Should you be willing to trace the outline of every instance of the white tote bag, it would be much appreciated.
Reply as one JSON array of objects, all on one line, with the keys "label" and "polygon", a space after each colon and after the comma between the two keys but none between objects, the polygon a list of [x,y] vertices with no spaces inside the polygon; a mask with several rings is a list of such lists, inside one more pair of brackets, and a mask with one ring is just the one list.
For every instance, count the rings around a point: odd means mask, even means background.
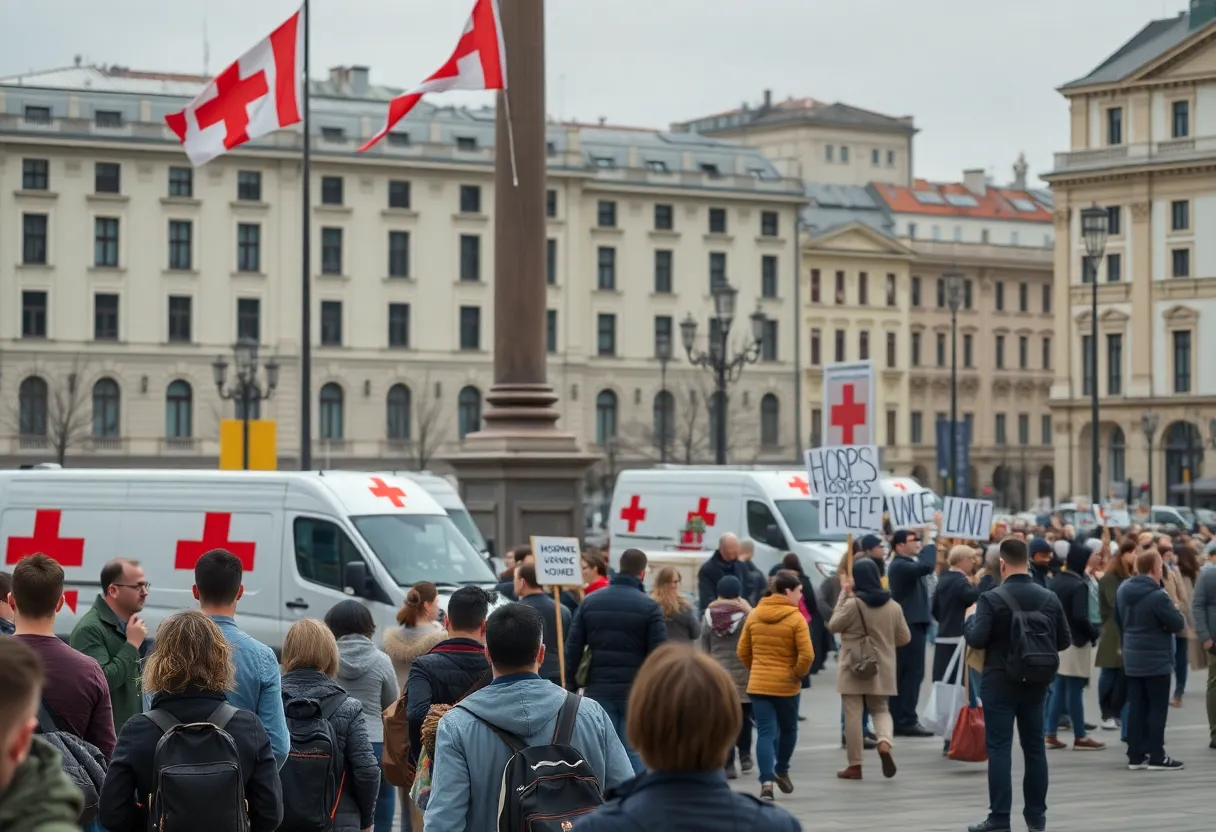
[{"label": "white tote bag", "polygon": [[966,666],[963,660],[965,645],[960,637],[958,645],[948,665],[942,681],[934,682],[927,704],[926,710],[921,720],[922,724],[935,733],[946,737],[950,736],[959,712],[967,700],[963,682],[963,675],[966,671]]}]

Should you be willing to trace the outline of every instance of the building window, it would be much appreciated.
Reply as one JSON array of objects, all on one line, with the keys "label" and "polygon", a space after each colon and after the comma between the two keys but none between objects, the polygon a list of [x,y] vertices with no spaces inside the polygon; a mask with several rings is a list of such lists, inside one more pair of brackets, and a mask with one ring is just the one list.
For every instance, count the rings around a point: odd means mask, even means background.
[{"label": "building window", "polygon": [[479,431],[481,420],[481,399],[479,390],[471,386],[467,386],[461,390],[458,396],[458,428],[459,438],[463,440],[468,435]]},{"label": "building window", "polygon": [[825,145],[825,161],[829,163],[834,162],[834,146],[830,144]]},{"label": "building window", "polygon": [[192,341],[192,298],[188,296],[168,296],[168,341],[175,343],[188,343]]},{"label": "building window", "polygon": [[973,368],[973,335],[969,334],[964,334],[963,339],[963,366],[966,368]]},{"label": "building window", "polygon": [[22,257],[22,263],[29,265],[46,265],[48,255],[48,216],[44,214],[23,214],[22,223],[23,238]]},{"label": "building window", "polygon": [[338,176],[323,176],[321,179],[321,205],[341,206],[344,202],[344,181],[342,177]]},{"label": "building window", "polygon": [[821,274],[819,269],[812,269],[810,273],[810,285],[811,299],[812,303],[819,303],[821,299]]},{"label": "building window", "polygon": [[407,303],[392,302],[388,304],[388,347],[393,348],[405,349],[410,347],[410,324],[409,315],[411,306]]},{"label": "building window", "polygon": [[709,255],[709,286],[710,292],[727,282],[727,254],[720,252],[711,252]]},{"label": "building window", "polygon": [[238,201],[260,202],[262,198],[262,174],[258,171],[240,170],[237,174],[237,197]]},{"label": "building window", "polygon": [[1044,314],[1051,314],[1052,302],[1051,298],[1052,288],[1051,283],[1042,284],[1042,309]]},{"label": "building window", "polygon": [[973,283],[971,279],[965,280],[963,285],[964,291],[964,300],[963,305],[964,309],[971,310],[973,307]]},{"label": "building window", "polygon": [[936,279],[936,307],[940,309],[946,307],[945,288],[944,280],[941,278]]},{"label": "building window", "polygon": [[673,264],[673,252],[669,250],[655,250],[654,255],[654,287],[653,291],[657,294],[668,294],[672,292],[673,278],[672,272]]},{"label": "building window", "polygon": [[778,360],[778,321],[772,318],[768,318],[764,321],[760,355],[762,361],[774,362]]},{"label": "building window", "polygon": [[1185,100],[1181,100],[1172,102],[1172,138],[1178,139],[1189,137],[1190,133],[1189,126],[1189,101]]},{"label": "building window", "polygon": [[858,305],[864,306],[868,305],[868,274],[865,272],[860,272],[858,276]]},{"label": "building window", "polygon": [[886,163],[888,167],[893,167],[895,163],[895,151],[891,150],[888,150],[886,156]]},{"label": "building window", "polygon": [[996,281],[994,287],[994,295],[995,311],[1004,311],[1004,283],[1000,281]]},{"label": "building window", "polygon": [[321,440],[341,440],[344,435],[344,394],[342,389],[337,383],[332,382],[324,384],[320,391],[320,427],[319,434]]},{"label": "building window", "polygon": [[192,436],[192,389],[190,384],[186,381],[178,379],[170,383],[166,388],[165,401],[165,438],[188,438]]},{"label": "building window", "polygon": [[909,222],[907,225],[907,235],[910,240],[915,240],[917,236],[917,224],[913,222]]},{"label": "building window", "polygon": [[849,146],[840,146],[840,160],[842,164],[848,164],[849,162],[850,150]]},{"label": "building window", "polygon": [[168,173],[168,196],[172,198],[193,198],[193,168],[170,167]]},{"label": "building window", "polygon": [[763,255],[761,265],[761,295],[765,298],[776,298],[778,294],[778,258],[774,255]]},{"label": "building window", "polygon": [[1186,248],[1176,249],[1171,251],[1172,275],[1175,278],[1185,278],[1190,276],[1190,250]]},{"label": "building window", "polygon": [[777,447],[780,443],[780,408],[779,401],[775,394],[767,393],[761,398],[760,407],[760,443],[762,447],[769,448]]},{"label": "building window", "polygon": [[322,300],[320,306],[320,326],[321,330],[320,339],[321,346],[341,347],[343,341],[342,302],[335,300]]},{"label": "building window", "polygon": [[24,379],[19,388],[19,435],[24,436],[47,436],[48,397],[47,383],[42,378],[31,376]]},{"label": "building window", "polygon": [[49,125],[52,120],[51,107],[28,105],[24,106],[24,122],[31,124],[36,124]]},{"label": "building window", "polygon": [[923,444],[923,413],[919,411],[912,411],[910,414],[910,443],[916,445]]},{"label": "building window", "polygon": [[1029,283],[1021,282],[1018,287],[1018,302],[1019,312],[1024,313],[1028,312]]},{"label": "building window", "polygon": [[95,222],[95,235],[94,266],[101,268],[117,268],[119,263],[119,218],[103,217],[96,217]]},{"label": "building window", "polygon": [[1117,236],[1121,235],[1121,206],[1107,206],[1108,236]]},{"label": "building window", "polygon": [[479,282],[481,278],[480,271],[480,236],[474,235],[462,234],[459,241],[460,273],[460,281],[465,282]]},{"label": "building window", "polygon": [[169,261],[168,266],[169,270],[187,271],[192,268],[192,221],[172,220],[169,223]]},{"label": "building window", "polygon": [[669,204],[656,204],[654,207],[654,229],[660,231],[669,231],[673,230],[673,206]]},{"label": "building window", "polygon": [[1123,109],[1120,107],[1111,107],[1106,112],[1106,136],[1108,145],[1119,145],[1123,143]]},{"label": "building window", "polygon": [[810,337],[810,364],[813,366],[819,366],[821,363],[821,331],[816,328],[811,330]]},{"label": "building window", "polygon": [[1107,282],[1119,282],[1121,279],[1121,254],[1117,253],[1111,253],[1106,255],[1106,260]]},{"label": "building window", "polygon": [[557,353],[557,310],[549,309],[546,312],[546,348],[549,353]]},{"label": "building window", "polygon": [[1004,369],[1005,365],[1004,351],[1005,343],[1005,336],[999,334],[995,336],[995,367],[998,369]]},{"label": "building window", "polygon": [[410,255],[410,236],[408,231],[394,230],[388,232],[388,273],[389,277],[408,278],[410,271],[409,267]]},{"label": "building window", "polygon": [[120,392],[118,384],[111,378],[106,377],[98,380],[94,385],[92,391],[92,436],[102,438],[114,438],[119,436],[120,419],[119,415],[120,405]]},{"label": "building window", "polygon": [[597,396],[596,401],[596,443],[602,447],[607,445],[609,441],[615,439],[617,435],[617,413],[618,403],[616,394],[610,390],[601,390]]},{"label": "building window", "polygon": [[845,278],[845,271],[837,271],[835,274],[835,305],[844,305],[847,301]]},{"label": "building window", "polygon": [[480,307],[470,306],[461,306],[459,312],[459,345],[461,350],[480,350]]},{"label": "building window", "polygon": [[22,292],[22,338],[47,338],[48,293],[44,291],[33,291],[27,290]]},{"label": "building window", "polygon": [[616,248],[609,246],[600,246],[597,250],[597,289],[601,291],[616,291]]},{"label": "building window", "polygon": [[99,293],[94,296],[94,340],[101,341],[118,341],[119,325],[119,295],[110,293]]},{"label": "building window", "polygon": [[912,332],[910,339],[910,363],[912,367],[917,367],[921,366],[921,332]]},{"label": "building window", "polygon": [[897,427],[898,411],[893,409],[887,409],[886,414],[885,435],[887,447],[895,447],[898,445],[897,438]]},{"label": "building window", "polygon": [[1030,444],[1030,418],[1029,414],[1021,413],[1018,416],[1018,444],[1023,446]]},{"label": "building window", "polygon": [[121,167],[118,163],[98,162],[95,166],[95,193],[100,194],[104,193],[117,194],[121,193]]},{"label": "building window", "polygon": [[343,268],[343,229],[334,227],[322,227],[321,232],[321,273],[328,275],[341,275]]},{"label": "building window", "polygon": [[910,303],[913,308],[919,308],[921,305],[921,278],[918,276],[912,276],[910,282]]},{"label": "building window", "polygon": [[946,334],[940,332],[936,334],[936,365],[939,367],[946,367]]},{"label": "building window", "polygon": [[457,136],[456,143],[457,150],[464,152],[472,152],[477,150],[478,144],[476,137],[468,136]]},{"label": "building window", "polygon": [[1050,414],[1043,414],[1041,417],[1041,443],[1044,445],[1051,445],[1053,440],[1052,437],[1052,423]]},{"label": "building window", "polygon": [[708,212],[708,233],[713,234],[727,234],[727,218],[726,209],[722,208],[710,208]]},{"label": "building window", "polygon": [[1006,414],[998,412],[995,416],[995,444],[1000,446],[1007,444],[1006,419]]},{"label": "building window", "polygon": [[1018,364],[1020,370],[1028,370],[1028,336],[1019,336],[1018,341]]},{"label": "building window", "polygon": [[660,315],[654,317],[654,354],[657,358],[661,353],[661,346],[665,346],[670,349],[674,344],[673,335],[673,318],[669,315]]},{"label": "building window", "polygon": [[553,286],[557,285],[558,247],[558,241],[553,238],[547,238],[546,243],[546,280],[547,284]]},{"label": "building window", "polygon": [[1190,228],[1189,215],[1190,202],[1186,200],[1175,200],[1171,202],[1171,230],[1178,231],[1188,230]]},{"label": "building window", "polygon": [[260,273],[260,225],[253,223],[239,223],[237,227],[238,249],[238,258],[237,271],[247,273]]},{"label": "building window", "polygon": [[1172,332],[1173,358],[1173,393],[1191,393],[1191,375],[1192,354],[1191,343],[1192,339],[1190,330]]},{"label": "building window", "polygon": [[22,172],[22,189],[29,191],[45,191],[49,189],[49,162],[45,159],[23,159]]},{"label": "building window", "polygon": [[1094,347],[1092,334],[1081,334],[1081,352],[1080,359],[1082,363],[1082,395],[1088,396],[1092,394],[1094,381],[1093,374],[1093,351]]},{"label": "building window", "polygon": [[896,332],[888,332],[886,335],[886,366],[889,368],[895,368],[896,364],[897,340]]},{"label": "building window", "polygon": [[896,279],[896,275],[888,273],[886,277],[885,289],[886,303],[888,307],[897,307]]},{"label": "building window", "polygon": [[760,227],[762,237],[779,237],[779,214],[774,211],[762,211]]},{"label": "building window", "polygon": [[1051,369],[1052,363],[1052,355],[1051,346],[1052,344],[1050,336],[1044,336],[1042,339],[1042,369],[1047,370]]},{"label": "building window", "polygon": [[597,315],[597,356],[616,356],[616,318],[615,314],[601,313]]},{"label": "building window", "polygon": [[411,420],[412,398],[410,389],[406,385],[399,383],[390,387],[386,396],[386,438],[391,441],[408,441],[411,437]]},{"label": "building window", "polygon": [[237,298],[237,340],[247,339],[256,343],[260,342],[260,298]]},{"label": "building window", "polygon": [[605,228],[615,228],[617,221],[617,205],[615,201],[599,200],[597,206],[597,221],[598,227]]},{"label": "building window", "polygon": [[846,334],[844,330],[838,329],[835,332],[834,357],[835,362],[841,362],[845,360],[846,352],[845,342],[846,338]]},{"label": "building window", "polygon": [[869,332],[864,330],[859,333],[859,360],[865,361],[869,359]]},{"label": "building window", "polygon": [[558,209],[558,198],[557,191],[553,189],[546,189],[546,217],[551,219],[557,217]]},{"label": "building window", "polygon": [[461,185],[459,189],[459,212],[465,214],[481,214],[481,190],[480,186],[474,185]]},{"label": "building window", "polygon": [[1122,351],[1122,334],[1107,334],[1107,341],[1108,395],[1115,396],[1122,394],[1122,366],[1123,362]]},{"label": "building window", "polygon": [[388,207],[391,209],[409,209],[411,206],[412,197],[410,181],[402,180],[390,180],[388,184]]}]

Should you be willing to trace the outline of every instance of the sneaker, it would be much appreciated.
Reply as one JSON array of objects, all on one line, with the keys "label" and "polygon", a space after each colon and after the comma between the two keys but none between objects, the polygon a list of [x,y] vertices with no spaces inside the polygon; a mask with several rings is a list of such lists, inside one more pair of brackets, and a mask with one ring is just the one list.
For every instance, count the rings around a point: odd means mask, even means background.
[{"label": "sneaker", "polygon": [[774,784],[771,782],[765,782],[761,784],[760,799],[764,800],[773,801],[774,799]]},{"label": "sneaker", "polygon": [[740,759],[741,772],[748,773],[752,771],[753,767],[753,758],[749,755],[743,755]]},{"label": "sneaker", "polygon": [[733,780],[738,779],[739,774],[734,762],[732,761],[725,766],[725,775],[728,780]]},{"label": "sneaker", "polygon": [[1107,747],[1106,744],[1095,740],[1087,736],[1079,739],[1075,739],[1073,745],[1073,750],[1084,751],[1090,751],[1103,750]]},{"label": "sneaker", "polygon": [[1164,756],[1160,761],[1147,763],[1146,768],[1150,771],[1178,771],[1184,769],[1184,764],[1180,761],[1175,760],[1168,756]]},{"label": "sneaker", "polygon": [[1101,728],[1104,730],[1116,730],[1119,726],[1116,720],[1108,717],[1101,720]]},{"label": "sneaker", "polygon": [[1148,757],[1138,763],[1129,761],[1128,766],[1128,771],[1145,770],[1148,768]]},{"label": "sneaker", "polygon": [[1211,749],[1216,750],[1216,737],[1213,737],[1209,745],[1210,750]]},{"label": "sneaker", "polygon": [[786,773],[779,773],[775,774],[775,783],[782,793],[789,794],[794,791],[794,786],[788,772]]},{"label": "sneaker", "polygon": [[1067,748],[1067,744],[1059,740],[1056,736],[1045,736],[1045,744],[1048,750],[1055,750]]}]

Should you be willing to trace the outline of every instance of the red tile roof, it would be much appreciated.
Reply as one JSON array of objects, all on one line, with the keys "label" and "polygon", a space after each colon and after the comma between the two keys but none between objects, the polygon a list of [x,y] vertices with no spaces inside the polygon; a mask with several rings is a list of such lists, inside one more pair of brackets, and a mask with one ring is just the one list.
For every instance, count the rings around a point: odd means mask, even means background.
[{"label": "red tile roof", "polygon": [[[875,183],[872,188],[892,212],[938,216],[950,216],[1009,221],[1052,222],[1053,216],[1050,208],[1042,204],[1028,191],[988,186],[983,194],[972,191],[961,183],[932,183],[918,178],[911,187]],[[951,204],[951,196],[958,202],[969,202],[973,200],[975,204]],[[1019,204],[1024,207],[1033,206],[1034,210],[1020,210]]]}]

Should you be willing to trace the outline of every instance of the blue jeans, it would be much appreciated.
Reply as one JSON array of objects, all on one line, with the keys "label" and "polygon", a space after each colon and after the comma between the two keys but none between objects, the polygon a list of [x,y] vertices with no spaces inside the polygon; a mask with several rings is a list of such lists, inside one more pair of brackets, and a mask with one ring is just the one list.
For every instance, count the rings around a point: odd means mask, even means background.
[{"label": "blue jeans", "polygon": [[1068,713],[1073,727],[1074,739],[1083,739],[1086,735],[1083,698],[1085,684],[1087,680],[1082,678],[1057,675],[1048,695],[1046,704],[1045,725],[1046,734],[1053,737],[1057,734],[1061,713]]},{"label": "blue jeans", "polygon": [[1176,680],[1174,697],[1180,699],[1185,692],[1188,676],[1188,643],[1186,638],[1182,636],[1175,636],[1175,674]]},{"label": "blue jeans", "polygon": [[776,774],[787,774],[797,739],[798,724],[797,720],[799,696],[781,697],[757,695],[750,695],[756,722],[756,748],[755,757],[761,783],[773,781]]},{"label": "blue jeans", "polygon": [[[392,832],[395,811],[396,797],[396,790],[382,774],[379,788],[374,816],[373,832]],[[377,760],[380,760],[383,748],[383,742],[372,742],[372,748]]]},{"label": "blue jeans", "polygon": [[639,756],[630,744],[626,736],[626,713],[627,707],[626,703],[621,703],[605,700],[596,700],[606,712],[615,731],[626,752],[635,773],[640,774],[644,772],[645,768]]},{"label": "blue jeans", "polygon": [[1049,778],[1044,737],[1044,718],[1046,689],[1015,686],[989,675],[984,687],[983,703],[988,757],[989,819],[994,823],[1008,825],[1011,817],[1012,799],[1012,748],[1015,723],[1025,762],[1024,787],[1024,817],[1029,826],[1043,826],[1046,820],[1046,799]]}]

